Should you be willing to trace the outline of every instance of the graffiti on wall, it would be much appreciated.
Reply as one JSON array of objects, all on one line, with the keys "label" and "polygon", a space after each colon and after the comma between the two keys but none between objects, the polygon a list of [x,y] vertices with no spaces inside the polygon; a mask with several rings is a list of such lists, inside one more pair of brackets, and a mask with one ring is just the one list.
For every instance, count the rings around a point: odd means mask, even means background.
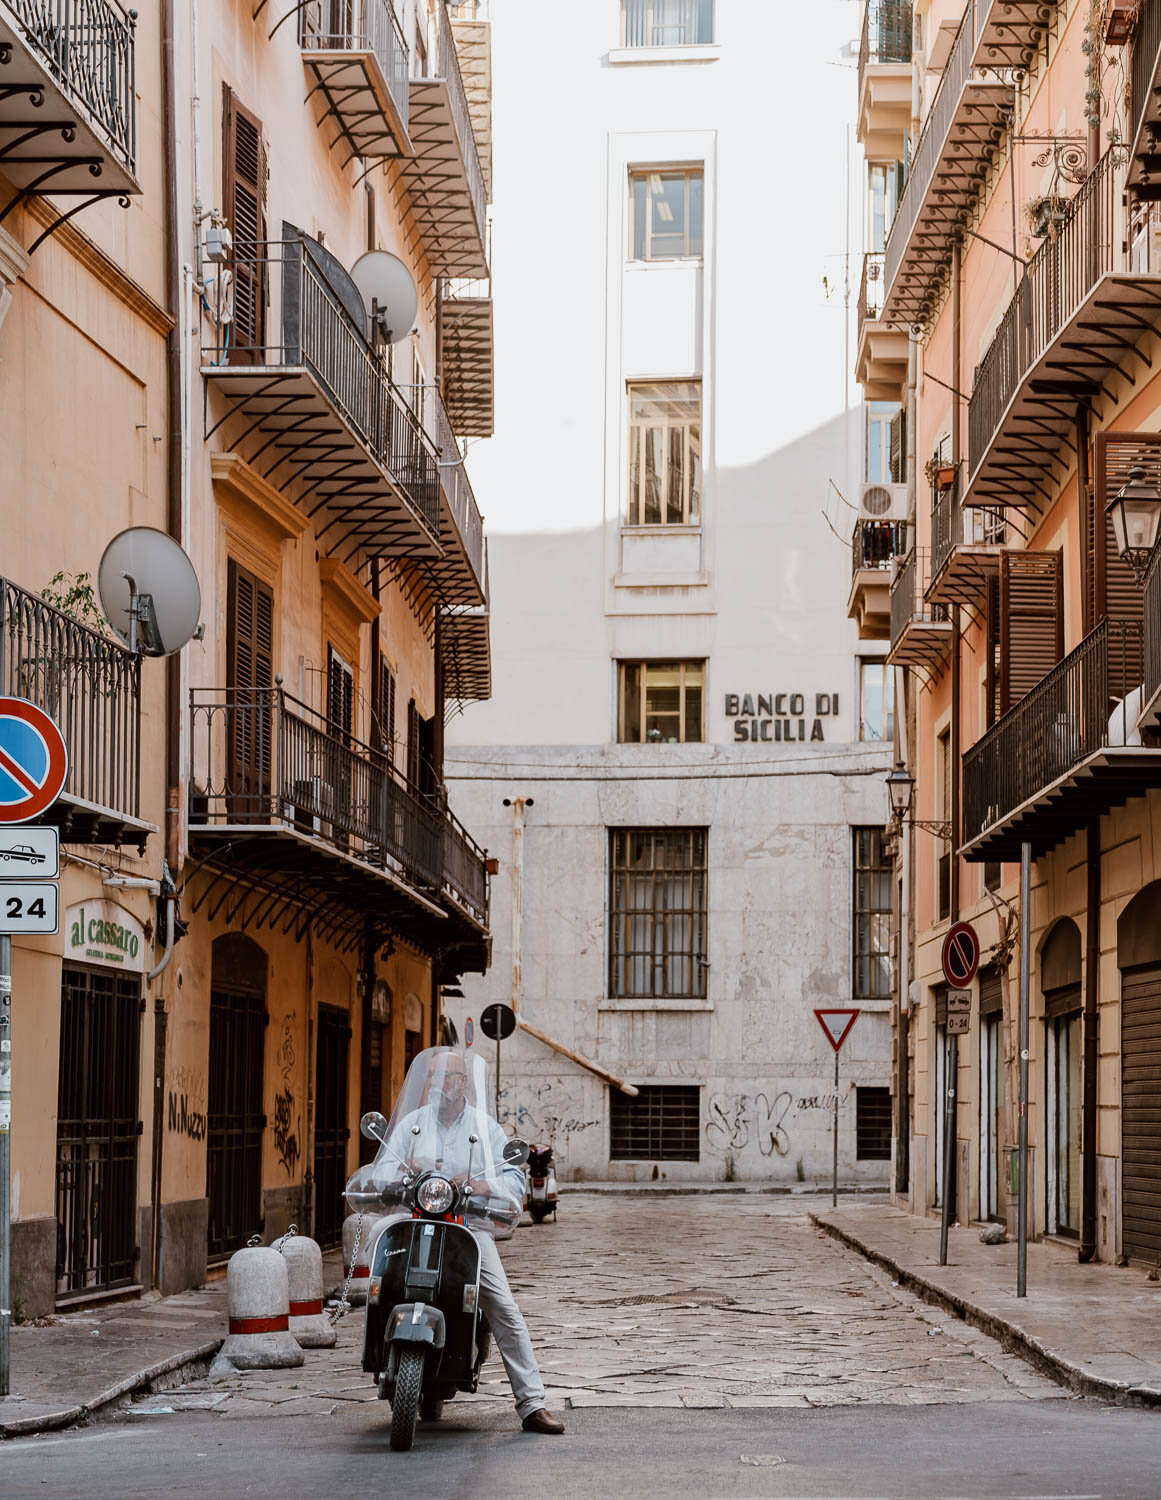
[{"label": "graffiti on wall", "polygon": [[196,1142],[204,1141],[207,1130],[205,1083],[201,1074],[192,1069],[183,1067],[175,1070],[172,1076],[172,1085],[167,1093],[167,1130]]},{"label": "graffiti on wall", "polygon": [[288,1176],[292,1176],[301,1154],[299,1140],[301,1126],[300,1117],[295,1114],[295,1102],[292,1090],[287,1084],[275,1098],[273,1117],[273,1134],[279,1161],[286,1171]]},{"label": "graffiti on wall", "polygon": [[573,1136],[601,1126],[601,1120],[585,1118],[582,1102],[578,1096],[579,1091],[565,1079],[522,1080],[501,1090],[499,1116],[501,1124],[508,1126],[521,1135],[534,1141],[546,1140],[553,1145],[558,1154],[567,1153],[568,1143]]},{"label": "graffiti on wall", "polygon": [[792,1147],[785,1123],[794,1101],[789,1091],[781,1090],[771,1098],[763,1090],[753,1095],[742,1093],[720,1093],[712,1095],[708,1102],[704,1133],[708,1149],[719,1154],[738,1154],[755,1143],[764,1157],[786,1156]]}]

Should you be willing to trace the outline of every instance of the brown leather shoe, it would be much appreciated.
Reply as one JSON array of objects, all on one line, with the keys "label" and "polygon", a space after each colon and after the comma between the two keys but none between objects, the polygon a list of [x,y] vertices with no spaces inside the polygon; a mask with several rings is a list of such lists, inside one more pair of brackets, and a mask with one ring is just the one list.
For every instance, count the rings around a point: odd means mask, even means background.
[{"label": "brown leather shoe", "polygon": [[563,1422],[554,1417],[546,1408],[541,1408],[524,1417],[522,1424],[524,1431],[534,1433],[556,1435],[564,1433],[565,1429]]}]

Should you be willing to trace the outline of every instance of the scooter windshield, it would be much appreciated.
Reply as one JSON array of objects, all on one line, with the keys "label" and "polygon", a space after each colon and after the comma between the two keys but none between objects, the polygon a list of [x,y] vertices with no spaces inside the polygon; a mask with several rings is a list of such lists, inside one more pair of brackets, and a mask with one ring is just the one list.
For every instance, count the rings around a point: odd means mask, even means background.
[{"label": "scooter windshield", "polygon": [[477,1228],[517,1223],[524,1195],[524,1172],[502,1159],[507,1138],[494,1115],[489,1071],[483,1059],[453,1047],[437,1047],[420,1052],[412,1062],[388,1125],[387,1134],[372,1163],[353,1174],[346,1195],[353,1209],[381,1213],[399,1201],[409,1181],[432,1170],[460,1185],[469,1185],[472,1191],[469,1212]]}]

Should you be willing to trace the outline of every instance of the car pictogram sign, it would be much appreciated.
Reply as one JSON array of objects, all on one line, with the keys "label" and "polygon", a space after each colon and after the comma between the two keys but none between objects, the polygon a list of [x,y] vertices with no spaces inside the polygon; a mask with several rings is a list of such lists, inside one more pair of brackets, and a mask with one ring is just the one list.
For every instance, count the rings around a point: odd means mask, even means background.
[{"label": "car pictogram sign", "polygon": [[0,825],[27,822],[40,816],[55,802],[64,786],[68,771],[67,747],[57,725],[38,705],[23,699],[0,696]]},{"label": "car pictogram sign", "polygon": [[981,950],[978,936],[970,923],[962,922],[953,925],[947,934],[942,949],[942,970],[947,983],[954,988],[963,989],[970,985],[978,970]]},{"label": "car pictogram sign", "polygon": [[861,1012],[857,1008],[827,1009],[816,1009],[814,1013],[834,1050],[838,1052]]}]

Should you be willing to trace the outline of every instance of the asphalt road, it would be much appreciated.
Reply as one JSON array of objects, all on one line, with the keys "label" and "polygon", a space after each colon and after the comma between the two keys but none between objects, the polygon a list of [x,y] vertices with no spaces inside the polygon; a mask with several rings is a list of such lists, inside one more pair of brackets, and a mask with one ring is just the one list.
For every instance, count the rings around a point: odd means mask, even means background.
[{"label": "asphalt road", "polygon": [[16,1497],[292,1497],[367,1496],[570,1500],[574,1497],[664,1496],[1039,1497],[1156,1497],[1161,1489],[1161,1428],[1158,1415],[1061,1398],[1033,1403],[988,1401],[942,1406],[849,1405],[827,1409],[705,1410],[582,1410],[571,1413],[564,1438],[538,1438],[519,1433],[508,1410],[452,1409],[438,1428],[421,1427],[411,1453],[394,1455],[387,1446],[387,1408],[369,1404],[343,1405],[333,1415],[240,1417],[227,1423],[209,1411],[125,1417],[75,1433],[20,1441],[0,1447],[0,1495]]}]

